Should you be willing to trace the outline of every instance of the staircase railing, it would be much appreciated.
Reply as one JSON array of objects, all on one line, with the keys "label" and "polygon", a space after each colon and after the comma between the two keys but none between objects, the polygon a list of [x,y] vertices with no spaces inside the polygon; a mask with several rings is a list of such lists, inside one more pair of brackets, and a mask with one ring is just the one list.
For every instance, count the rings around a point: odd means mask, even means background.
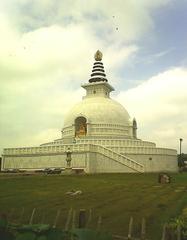
[{"label": "staircase railing", "polygon": [[137,162],[132,159],[114,151],[102,146],[98,145],[91,145],[91,151],[95,151],[101,154],[102,154],[107,157],[110,158],[115,161],[132,169],[137,172],[144,172],[144,166],[141,164]]}]

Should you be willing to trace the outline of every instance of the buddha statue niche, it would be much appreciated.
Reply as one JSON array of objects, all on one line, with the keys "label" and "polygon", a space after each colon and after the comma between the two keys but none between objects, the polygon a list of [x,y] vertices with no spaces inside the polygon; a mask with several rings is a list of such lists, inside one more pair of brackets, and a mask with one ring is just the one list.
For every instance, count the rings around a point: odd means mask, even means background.
[{"label": "buddha statue niche", "polygon": [[80,123],[78,130],[76,132],[76,136],[79,136],[77,137],[81,136],[85,136],[86,134],[86,126],[82,123]]}]

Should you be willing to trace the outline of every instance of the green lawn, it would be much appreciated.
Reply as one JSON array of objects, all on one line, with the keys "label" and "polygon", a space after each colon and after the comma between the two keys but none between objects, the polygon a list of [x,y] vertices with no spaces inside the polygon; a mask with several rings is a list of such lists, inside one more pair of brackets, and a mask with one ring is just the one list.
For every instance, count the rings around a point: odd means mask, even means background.
[{"label": "green lawn", "polygon": [[[120,235],[127,235],[130,216],[134,217],[134,233],[138,234],[142,217],[146,217],[147,227],[147,234],[151,239],[156,240],[160,239],[162,224],[171,218],[179,215],[184,207],[187,206],[187,172],[180,174],[172,174],[172,184],[163,184],[161,185],[157,183],[158,178],[158,174],[106,174],[71,176],[64,175],[54,176],[56,175],[17,176],[0,175],[0,212],[7,213],[12,220],[19,220],[24,206],[25,211],[21,222],[28,223],[30,217],[33,209],[36,208],[36,213],[33,222],[40,222],[43,217],[45,223],[53,224],[58,209],[62,209],[58,222],[58,226],[63,228],[65,224],[68,212],[71,207],[77,211],[83,207],[87,210],[92,209],[93,216],[92,217],[91,227],[96,228],[98,216],[102,216],[102,229]],[[82,190],[83,194],[78,196],[69,196],[65,194],[69,189]]]}]

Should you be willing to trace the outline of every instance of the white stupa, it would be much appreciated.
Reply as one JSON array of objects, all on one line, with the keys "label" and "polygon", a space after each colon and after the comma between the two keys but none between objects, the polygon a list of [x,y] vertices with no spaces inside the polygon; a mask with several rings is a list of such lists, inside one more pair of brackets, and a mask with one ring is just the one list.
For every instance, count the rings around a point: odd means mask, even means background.
[{"label": "white stupa", "polygon": [[[87,139],[104,138],[106,139],[131,138],[133,137],[132,124],[130,121],[130,117],[127,111],[122,105],[110,98],[110,92],[115,90],[108,82],[104,70],[103,64],[101,61],[102,57],[102,53],[100,51],[96,51],[95,58],[96,62],[94,64],[91,76],[89,83],[81,86],[86,90],[86,95],[81,102],[74,106],[69,112],[65,118],[64,125],[62,132],[62,137],[65,142],[72,138],[76,137],[81,138],[83,137]],[[78,132],[79,126],[79,121],[83,125],[86,131],[82,134]]]},{"label": "white stupa", "polygon": [[71,167],[74,169],[82,169],[87,173],[110,172],[149,172],[172,171],[174,172],[178,170],[177,161],[177,153],[175,149],[157,148],[155,143],[144,141],[137,138],[137,124],[135,118],[132,121],[127,111],[122,105],[110,98],[110,92],[115,89],[109,84],[105,74],[104,67],[102,61],[102,53],[98,50],[95,55],[95,61],[89,82],[81,86],[86,90],[86,94],[80,103],[76,104],[68,113],[65,118],[62,133],[62,138],[49,143],[42,144],[38,147],[28,148],[12,148],[4,149],[2,169],[8,168],[31,169],[40,169],[56,167],[66,168],[67,151],[71,151],[72,155]]}]

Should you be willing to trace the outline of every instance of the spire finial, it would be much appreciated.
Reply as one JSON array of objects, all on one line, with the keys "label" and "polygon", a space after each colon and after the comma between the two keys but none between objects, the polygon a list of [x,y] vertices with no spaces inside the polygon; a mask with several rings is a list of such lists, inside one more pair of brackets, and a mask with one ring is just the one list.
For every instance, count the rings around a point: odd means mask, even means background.
[{"label": "spire finial", "polygon": [[95,60],[93,67],[92,74],[91,73],[91,78],[89,80],[90,83],[97,82],[107,82],[106,75],[105,73],[103,64],[101,60],[102,60],[102,55],[101,51],[97,50],[97,51],[94,56]]},{"label": "spire finial", "polygon": [[97,51],[94,56],[95,60],[97,61],[101,61],[102,59],[103,54],[102,53],[101,51],[97,50]]}]

